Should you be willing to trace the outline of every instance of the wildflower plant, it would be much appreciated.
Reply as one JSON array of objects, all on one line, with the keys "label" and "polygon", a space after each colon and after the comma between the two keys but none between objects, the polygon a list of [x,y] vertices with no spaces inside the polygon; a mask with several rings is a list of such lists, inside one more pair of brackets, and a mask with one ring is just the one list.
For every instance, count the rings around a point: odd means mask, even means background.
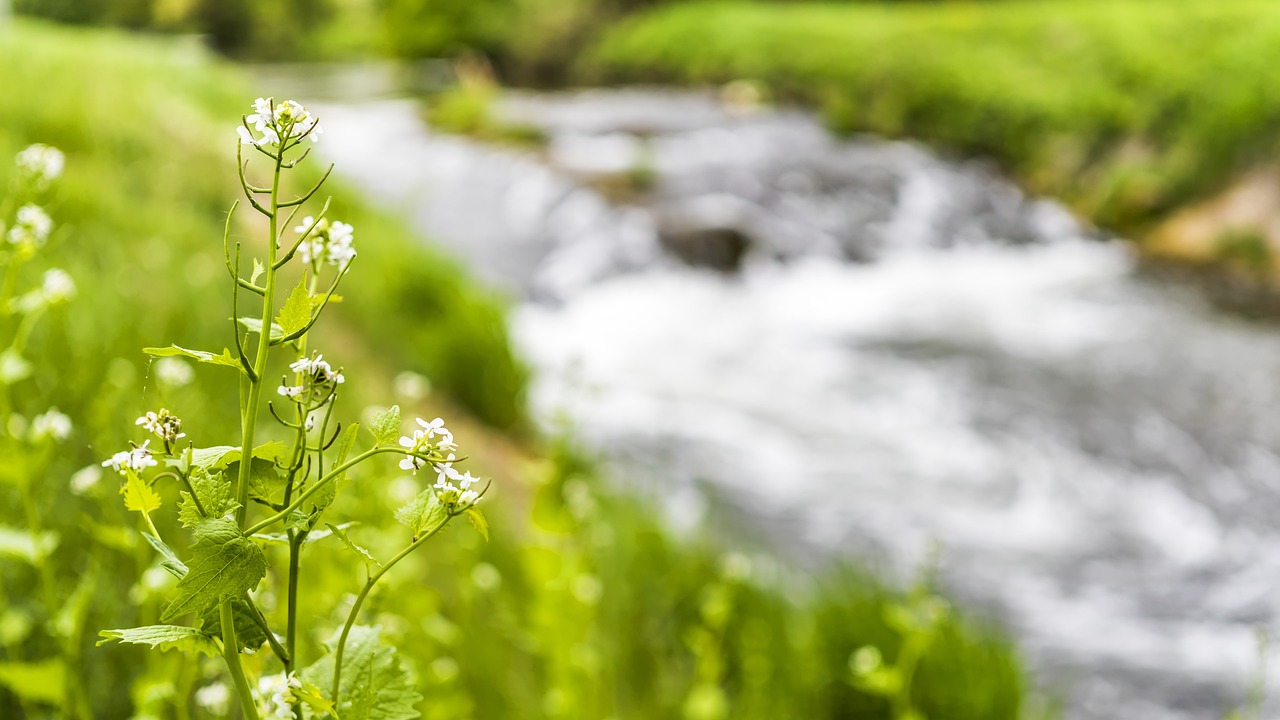
[{"label": "wildflower plant", "polygon": [[[37,143],[17,153],[7,192],[0,199],[0,265],[4,269],[0,290],[0,452],[6,460],[0,476],[19,496],[23,529],[0,524],[5,556],[27,562],[36,575],[36,585],[45,615],[43,625],[53,641],[60,657],[27,664],[12,660],[25,654],[17,645],[22,638],[5,641],[6,669],[14,672],[41,673],[46,668],[75,666],[78,653],[75,626],[84,615],[76,611],[76,599],[65,597],[57,585],[51,558],[61,542],[57,531],[47,528],[39,507],[42,491],[37,480],[46,476],[60,446],[68,441],[74,429],[71,419],[54,407],[45,406],[28,387],[42,365],[38,350],[31,347],[35,330],[47,313],[68,303],[76,294],[76,284],[66,271],[50,267],[32,272],[55,233],[55,224],[46,207],[52,189],[66,162],[61,150]],[[83,689],[68,672],[38,675],[55,687],[47,689],[43,700],[57,702],[71,717],[88,718],[90,713]],[[10,605],[0,590],[0,606]]]},{"label": "wildflower plant", "polygon": [[[222,240],[230,279],[234,347],[212,352],[173,346],[144,349],[156,358],[188,358],[238,375],[241,416],[237,429],[200,427],[161,407],[136,419],[137,430],[150,435],[101,463],[121,476],[125,507],[142,514],[145,538],[158,554],[162,567],[177,578],[174,595],[155,626],[102,631],[103,639],[223,657],[231,683],[230,693],[246,718],[272,717],[413,718],[418,697],[408,674],[377,628],[357,624],[362,606],[382,577],[462,514],[487,538],[487,522],[477,507],[489,485],[458,469],[458,447],[442,419],[421,420],[410,434],[402,435],[400,410],[395,405],[375,417],[368,428],[370,444],[354,425],[337,421],[335,409],[347,381],[342,369],[308,346],[310,333],[356,260],[354,228],[328,216],[329,202],[295,226],[294,217],[316,196],[333,167],[301,195],[286,196],[285,183],[323,133],[318,118],[297,102],[259,98],[238,129],[237,170],[248,206],[264,217],[267,230],[262,252],[245,275],[241,243],[231,243],[232,206]],[[324,520],[351,471],[384,455],[400,456],[399,466],[421,478],[422,491],[395,516],[411,530],[404,548],[383,562],[353,541],[342,526]],[[298,615],[302,550],[323,537],[342,543],[365,570],[365,580],[326,654],[304,664],[295,641],[307,620]],[[164,538],[150,517],[162,504],[158,483],[173,483],[178,489],[178,518],[195,539],[185,554],[173,550],[178,538]],[[283,623],[264,612],[254,593],[270,571],[287,587]],[[268,645],[279,670],[251,681],[241,657]],[[287,567],[271,569],[263,546],[281,543],[289,550]],[[253,185],[245,152],[265,163],[269,184]],[[221,431],[235,436],[232,444],[197,447],[188,435],[206,437]],[[228,698],[213,684],[200,692],[201,705],[225,705]],[[268,441],[258,423],[269,415],[279,428]],[[283,356],[282,375],[271,375],[276,356]],[[247,299],[259,312],[240,316]]]}]

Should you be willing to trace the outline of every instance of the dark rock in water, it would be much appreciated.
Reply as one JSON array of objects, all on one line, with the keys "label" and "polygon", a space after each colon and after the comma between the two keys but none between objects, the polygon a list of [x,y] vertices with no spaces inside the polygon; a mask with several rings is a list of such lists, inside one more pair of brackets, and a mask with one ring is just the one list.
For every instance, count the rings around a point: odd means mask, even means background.
[{"label": "dark rock in water", "polygon": [[723,227],[704,227],[660,232],[661,243],[669,252],[690,265],[706,267],[724,272],[735,272],[741,267],[742,261],[751,245],[751,240],[735,228]]}]

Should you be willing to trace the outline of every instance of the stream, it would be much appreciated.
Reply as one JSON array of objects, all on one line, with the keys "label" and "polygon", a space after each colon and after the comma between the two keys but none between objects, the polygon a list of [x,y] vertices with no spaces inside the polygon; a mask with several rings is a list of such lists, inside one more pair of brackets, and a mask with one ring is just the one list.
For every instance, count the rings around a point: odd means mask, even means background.
[{"label": "stream", "polygon": [[713,95],[661,90],[504,95],[501,116],[542,130],[549,142],[539,151],[486,145],[429,130],[415,101],[389,99],[315,105],[327,131],[318,150],[352,181],[517,300],[512,333],[535,370],[532,409],[549,427],[565,417],[584,442],[604,455],[622,477],[664,479],[677,521],[696,522],[711,496],[756,520],[784,555],[835,554],[858,558],[906,580],[940,544],[940,578],[948,592],[1009,628],[1046,691],[1064,698],[1066,720],[1210,720],[1240,703],[1259,668],[1256,630],[1276,623],[1280,568],[1280,331],[1215,312],[1196,293],[1143,279],[1127,245],[1094,237],[1054,203],[1029,198],[982,164],[950,162],[917,145],[866,138],[835,140],[811,114],[728,103]]}]

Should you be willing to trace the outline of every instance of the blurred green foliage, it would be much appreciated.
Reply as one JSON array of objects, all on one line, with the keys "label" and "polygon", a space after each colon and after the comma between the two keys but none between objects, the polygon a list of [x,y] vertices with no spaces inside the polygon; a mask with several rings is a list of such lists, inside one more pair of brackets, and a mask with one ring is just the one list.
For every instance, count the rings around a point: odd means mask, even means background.
[{"label": "blurred green foliage", "polygon": [[1270,78],[1280,47],[1280,12],[1274,3],[1251,0],[1185,0],[1181,2],[1048,0],[1027,2],[866,5],[724,2],[681,3],[625,22],[603,36],[579,66],[583,77],[597,80],[702,83],[748,78],[765,82],[776,95],[820,106],[835,129],[920,139],[951,152],[995,158],[1032,190],[1063,198],[1088,217],[1105,226],[1137,233],[1189,200],[1220,188],[1242,169],[1274,158],[1280,126],[1280,87]]},{"label": "blurred green foliage", "polygon": [[[70,672],[82,679],[95,717],[212,717],[192,703],[193,693],[220,675],[220,662],[130,648],[95,648],[97,630],[155,623],[173,581],[152,549],[136,538],[111,474],[72,490],[68,479],[140,437],[128,418],[163,405],[182,415],[191,440],[202,447],[226,441],[209,430],[236,423],[234,374],[201,367],[196,384],[166,383],[155,375],[139,348],[168,342],[219,349],[227,344],[231,312],[218,239],[229,201],[236,196],[233,120],[248,108],[247,80],[194,45],[98,31],[71,31],[21,21],[0,40],[0,159],[37,140],[66,150],[68,167],[49,209],[62,232],[41,262],[67,268],[81,289],[78,299],[42,324],[29,349],[38,373],[14,388],[16,406],[32,413],[56,404],[76,422],[73,438],[47,458],[10,457],[0,478],[0,525],[18,532],[26,526],[9,475],[26,466],[45,468],[36,510],[61,541],[38,569],[51,574],[65,608],[48,607],[31,592],[38,568],[9,555],[0,556],[0,687],[0,717],[23,717],[15,687],[37,709],[56,699],[53,632],[71,639]],[[512,460],[508,441],[466,438],[481,468],[524,468],[501,475],[489,500],[494,541],[463,531],[406,562],[373,597],[367,613],[400,648],[420,679],[426,718],[859,718],[889,718],[888,704],[854,686],[846,661],[856,648],[873,644],[892,660],[903,640],[887,618],[895,596],[864,575],[850,572],[815,581],[766,559],[739,557],[702,532],[671,533],[658,521],[657,502],[603,489],[591,465],[566,446],[552,446],[544,460]],[[501,427],[521,424],[524,372],[509,350],[501,303],[470,284],[460,269],[339,189],[332,216],[355,224],[358,253],[335,324],[328,320],[318,344],[349,376],[346,412],[386,397],[391,371],[414,368],[474,415]],[[939,630],[912,686],[913,706],[952,720],[1019,718],[1028,689],[1016,656],[996,633],[954,616]],[[390,521],[392,510],[421,489],[419,480],[371,470],[350,479],[363,487],[333,513],[336,521],[356,520],[351,536],[383,557],[409,532]],[[359,569],[336,541],[310,547],[303,566],[311,588],[300,612],[335,606],[360,584]],[[257,595],[268,615],[280,614],[281,579],[269,576]],[[175,514],[159,512],[154,520],[167,542],[184,544]],[[261,228],[233,226],[233,239],[249,242]],[[299,639],[312,657],[327,632]],[[171,508],[176,487],[156,485]],[[341,618],[321,618],[308,626],[335,626]]]}]

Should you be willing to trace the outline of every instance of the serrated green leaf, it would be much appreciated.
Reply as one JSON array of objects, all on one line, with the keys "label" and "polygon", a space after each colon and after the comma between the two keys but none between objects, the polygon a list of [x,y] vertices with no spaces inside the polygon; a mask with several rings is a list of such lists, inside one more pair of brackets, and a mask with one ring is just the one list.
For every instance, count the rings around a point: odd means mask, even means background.
[{"label": "serrated green leaf", "polygon": [[393,405],[375,416],[370,426],[370,430],[374,436],[376,445],[393,444],[398,440],[401,428],[401,413],[398,405]]},{"label": "serrated green leaf", "polygon": [[183,577],[187,574],[188,570],[187,566],[179,559],[170,547],[158,538],[148,533],[142,532],[143,536],[148,542],[164,559],[160,566],[179,579]]},{"label": "serrated green leaf", "polygon": [[[233,478],[238,478],[242,449],[233,445],[194,449],[191,453],[192,483],[196,485],[197,471],[193,468],[200,468],[214,478],[221,472],[226,487],[195,486],[211,517],[220,517],[235,510],[236,506],[226,507],[227,503],[234,503],[231,497]],[[289,463],[291,452],[283,443],[273,441],[254,447],[253,460],[249,479],[251,496],[269,500],[272,494],[282,489],[285,479],[279,468]],[[206,489],[226,494],[217,494],[206,501]],[[184,516],[189,520],[193,518],[194,508],[190,508]]]},{"label": "serrated green leaf", "polygon": [[442,504],[433,489],[429,488],[420,493],[407,505],[398,510],[395,515],[397,521],[409,527],[413,533],[415,537],[428,527],[434,527],[445,520],[448,516],[447,508]]},{"label": "serrated green leaf", "polygon": [[207,516],[214,518],[225,517],[234,512],[239,506],[233,497],[234,489],[225,471],[210,472],[206,467],[193,467],[189,473],[188,478],[206,514],[202,515],[199,509],[188,492],[182,492],[179,507],[179,520],[185,527],[193,527]]},{"label": "serrated green leaf", "polygon": [[343,544],[362,558],[367,564],[377,567],[382,567],[381,563],[365,548],[353,542],[341,527],[330,524],[326,524],[330,532],[340,540]]},{"label": "serrated green leaf", "polygon": [[0,556],[10,557],[23,560],[34,565],[39,564],[43,558],[53,551],[59,540],[57,533],[50,531],[46,531],[37,536],[26,530],[0,526]]},{"label": "serrated green leaf", "polygon": [[[260,318],[246,317],[241,317],[236,320],[250,332],[257,334],[261,333],[262,322]],[[284,336],[284,332],[279,324],[272,322],[270,332],[270,339],[274,341],[281,340]]]},{"label": "serrated green leaf", "polygon": [[305,276],[292,291],[277,316],[276,321],[286,335],[302,330],[312,320],[312,311],[311,296],[306,286]]},{"label": "serrated green leaf", "polygon": [[[232,613],[238,642],[243,650],[254,652],[267,642],[266,634],[254,619],[253,613],[246,601],[238,598],[232,601]],[[205,609],[201,614],[201,632],[212,638],[222,638],[221,605],[215,604]]]},{"label": "serrated green leaf", "polygon": [[229,349],[224,349],[221,355],[216,355],[212,352],[186,349],[175,345],[164,348],[151,347],[143,349],[143,352],[154,357],[171,357],[178,356],[191,358],[204,363],[233,367],[240,369],[241,365],[239,360],[232,355]]},{"label": "serrated green leaf", "polygon": [[[380,627],[357,626],[352,626],[344,652],[341,681],[335,704],[338,716],[344,720],[411,720],[420,716],[414,706],[423,699],[414,688],[411,675],[401,666],[396,650],[382,641]],[[332,681],[335,660],[331,652],[302,672],[303,680],[327,688]]]},{"label": "serrated green leaf", "polygon": [[191,627],[171,625],[153,625],[127,629],[103,630],[99,634],[103,639],[96,644],[100,646],[115,641],[131,644],[142,644],[163,651],[172,649],[190,653],[197,652],[212,657],[220,654],[217,645],[202,631]]},{"label": "serrated green leaf", "polygon": [[490,540],[489,527],[487,520],[480,509],[474,506],[464,511],[471,524],[486,542]]},{"label": "serrated green leaf", "polygon": [[60,658],[35,662],[0,662],[0,683],[25,701],[62,707],[65,699],[65,665]]},{"label": "serrated green leaf", "polygon": [[203,520],[195,526],[196,543],[191,546],[192,555],[188,565],[189,571],[177,585],[178,595],[160,617],[164,623],[189,612],[200,612],[226,598],[238,598],[255,587],[266,574],[266,561],[262,549],[245,537],[234,521],[220,518]]},{"label": "serrated green leaf", "polygon": [[312,682],[301,680],[301,687],[293,689],[293,695],[311,709],[313,717],[321,718],[326,717],[337,717],[336,710],[333,702],[324,695],[322,690]]},{"label": "serrated green leaf", "polygon": [[253,258],[253,268],[250,280],[250,283],[256,284],[257,279],[265,272],[265,267],[261,261],[257,258]]},{"label": "serrated green leaf", "polygon": [[148,515],[161,507],[161,498],[155,491],[130,468],[125,468],[126,478],[121,488],[121,493],[124,498],[125,505],[128,510],[139,512]]}]

